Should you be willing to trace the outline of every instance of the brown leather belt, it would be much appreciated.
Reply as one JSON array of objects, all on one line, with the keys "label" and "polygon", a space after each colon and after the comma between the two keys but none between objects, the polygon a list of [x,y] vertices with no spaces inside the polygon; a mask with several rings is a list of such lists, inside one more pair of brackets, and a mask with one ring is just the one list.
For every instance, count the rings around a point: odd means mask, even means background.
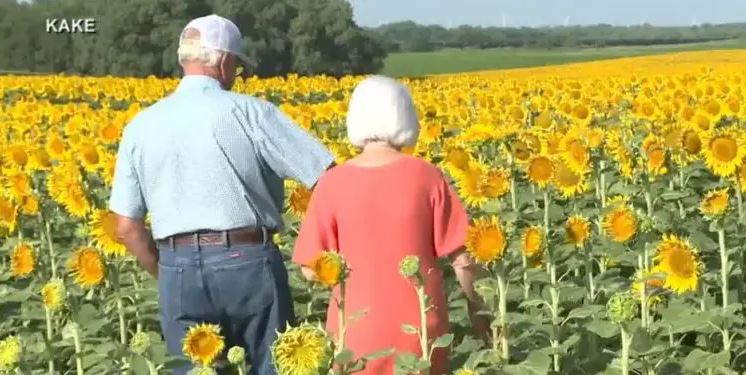
[{"label": "brown leather belt", "polygon": [[[263,231],[257,228],[242,228],[225,231],[202,231],[198,232],[177,234],[157,241],[158,245],[169,246],[212,245],[219,245],[226,246],[233,245],[260,244],[265,241]],[[275,231],[267,229],[264,232],[270,240]]]}]

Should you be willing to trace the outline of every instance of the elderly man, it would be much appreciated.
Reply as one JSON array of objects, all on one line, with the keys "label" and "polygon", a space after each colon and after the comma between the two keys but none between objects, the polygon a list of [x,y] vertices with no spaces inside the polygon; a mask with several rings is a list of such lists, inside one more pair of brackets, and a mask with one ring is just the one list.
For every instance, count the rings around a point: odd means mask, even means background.
[{"label": "elderly man", "polygon": [[[201,323],[219,324],[228,346],[239,345],[247,349],[253,375],[275,374],[269,350],[278,330],[282,331],[294,318],[286,268],[272,237],[283,225],[281,215],[284,200],[283,179],[295,179],[311,189],[323,172],[333,165],[333,156],[316,140],[291,121],[273,104],[256,98],[231,92],[238,61],[247,59],[240,52],[241,34],[236,25],[222,17],[212,15],[191,20],[180,35],[178,54],[185,75],[174,92],[137,115],[125,129],[119,148],[109,207],[118,217],[117,235],[143,267],[159,281],[161,324],[169,352],[175,356],[191,350],[182,344],[189,328]],[[144,221],[146,212],[150,214],[152,231],[147,230]],[[176,374],[185,374],[190,367],[177,369]]]}]

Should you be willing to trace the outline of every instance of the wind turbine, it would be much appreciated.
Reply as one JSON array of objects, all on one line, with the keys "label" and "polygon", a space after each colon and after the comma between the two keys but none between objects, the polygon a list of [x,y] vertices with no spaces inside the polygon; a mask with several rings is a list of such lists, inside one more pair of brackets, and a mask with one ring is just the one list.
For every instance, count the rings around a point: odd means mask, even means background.
[{"label": "wind turbine", "polygon": [[567,27],[569,26],[570,21],[570,17],[569,15],[567,16],[566,17],[564,21],[564,26]]},{"label": "wind turbine", "polygon": [[507,18],[504,12],[501,12],[502,28],[506,28],[507,26]]}]

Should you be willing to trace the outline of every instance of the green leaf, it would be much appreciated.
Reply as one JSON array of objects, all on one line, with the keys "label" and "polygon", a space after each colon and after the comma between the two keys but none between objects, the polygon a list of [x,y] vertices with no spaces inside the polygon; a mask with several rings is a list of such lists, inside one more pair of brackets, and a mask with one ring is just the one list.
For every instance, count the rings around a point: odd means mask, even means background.
[{"label": "green leaf", "polygon": [[606,339],[614,337],[620,334],[620,330],[619,326],[607,321],[603,320],[595,320],[584,325],[587,330],[596,334],[601,337]]},{"label": "green leaf", "polygon": [[366,360],[371,360],[386,357],[391,355],[395,353],[395,349],[391,348],[387,349],[386,349],[371,353],[364,356],[362,358]]},{"label": "green leaf", "polygon": [[401,328],[404,333],[411,334],[418,334],[419,332],[418,328],[415,327],[415,326],[408,324],[402,324]]},{"label": "green leaf", "polygon": [[588,306],[583,306],[573,309],[568,315],[566,319],[567,320],[574,318],[586,318],[598,313],[599,313],[605,309],[605,306],[599,305],[586,305]]},{"label": "green leaf", "polygon": [[447,334],[446,334],[439,337],[433,342],[432,346],[436,348],[445,348],[451,345],[452,342],[455,336],[451,333]]},{"label": "green leaf", "polygon": [[143,356],[139,355],[133,355],[131,359],[130,366],[131,371],[133,375],[149,375],[150,373],[147,361]]},{"label": "green leaf", "polygon": [[696,347],[684,360],[684,368],[695,373],[709,369],[713,369],[725,367],[728,367],[730,360],[730,353],[728,352],[714,353],[706,352]]},{"label": "green leaf", "polygon": [[667,201],[675,201],[689,196],[690,194],[689,192],[685,191],[675,190],[677,191],[668,191],[663,193],[658,197],[662,200]]},{"label": "green leaf", "polygon": [[353,359],[354,355],[352,351],[348,349],[344,349],[338,354],[337,354],[334,360],[336,364],[346,364],[350,363]]},{"label": "green leaf", "polygon": [[516,365],[509,365],[504,368],[507,373],[514,374],[537,374],[544,375],[548,373],[551,362],[550,357],[543,353],[538,351],[532,351],[524,362]]}]

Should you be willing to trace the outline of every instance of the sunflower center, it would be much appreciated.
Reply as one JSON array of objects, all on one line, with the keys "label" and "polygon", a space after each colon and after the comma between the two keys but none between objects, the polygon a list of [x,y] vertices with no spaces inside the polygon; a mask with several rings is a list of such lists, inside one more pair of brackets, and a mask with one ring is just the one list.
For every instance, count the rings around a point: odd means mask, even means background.
[{"label": "sunflower center", "polygon": [[695,266],[688,251],[680,247],[676,247],[671,253],[669,258],[670,262],[670,266],[673,273],[677,276],[681,278],[689,278],[693,276]]},{"label": "sunflower center", "polygon": [[696,132],[690,130],[684,133],[683,142],[684,149],[690,154],[698,154],[701,150],[701,141]]},{"label": "sunflower center", "polygon": [[710,141],[710,148],[714,157],[719,161],[723,162],[727,162],[731,161],[736,158],[738,146],[736,140],[732,138],[725,136],[719,136]]},{"label": "sunflower center", "polygon": [[529,167],[529,177],[532,181],[539,182],[547,181],[551,178],[552,174],[553,166],[551,160],[545,157],[538,157],[532,161]]}]

